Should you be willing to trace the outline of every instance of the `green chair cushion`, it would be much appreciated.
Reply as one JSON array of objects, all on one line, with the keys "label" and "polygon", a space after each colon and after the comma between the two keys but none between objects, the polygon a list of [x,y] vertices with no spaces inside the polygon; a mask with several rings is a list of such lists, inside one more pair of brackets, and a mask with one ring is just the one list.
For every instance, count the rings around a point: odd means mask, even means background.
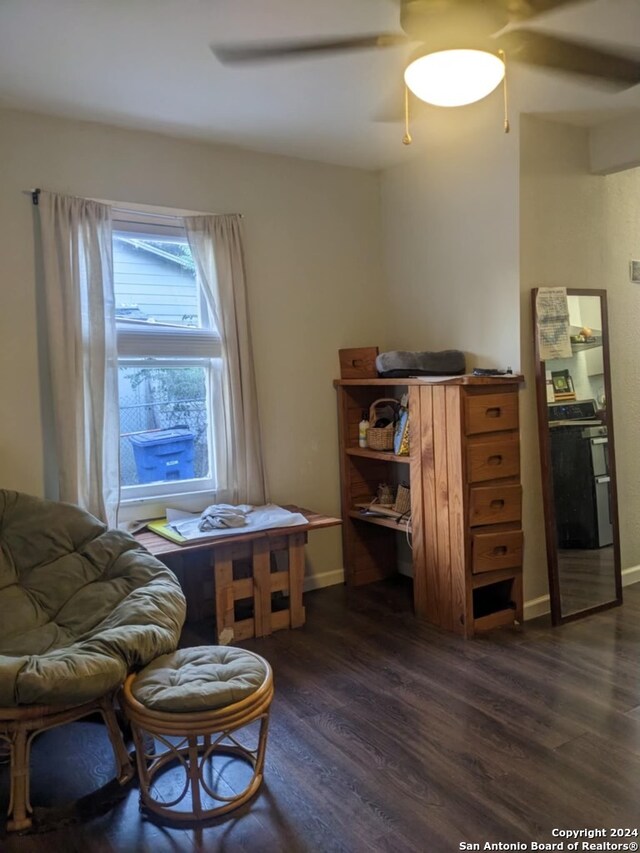
[{"label": "green chair cushion", "polygon": [[202,646],[182,649],[158,658],[145,668],[134,680],[131,690],[136,700],[151,710],[167,712],[196,712],[223,708],[236,703],[256,692],[265,680],[268,671],[266,662],[256,654],[239,648],[226,646]]},{"label": "green chair cushion", "polygon": [[93,700],[119,685],[129,673],[177,647],[185,613],[185,599],[175,575],[122,530],[108,530],[104,524],[74,505],[43,500],[16,492],[0,490],[0,707],[30,704],[79,704]]}]

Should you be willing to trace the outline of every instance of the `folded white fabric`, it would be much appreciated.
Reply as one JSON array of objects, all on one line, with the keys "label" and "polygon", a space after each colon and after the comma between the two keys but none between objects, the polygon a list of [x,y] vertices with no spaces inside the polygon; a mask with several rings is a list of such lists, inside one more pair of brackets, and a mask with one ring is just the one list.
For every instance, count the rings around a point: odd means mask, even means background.
[{"label": "folded white fabric", "polygon": [[168,522],[171,528],[187,541],[193,541],[230,536],[237,536],[241,532],[251,533],[268,529],[289,527],[297,525],[305,525],[309,522],[306,517],[300,513],[295,513],[273,504],[261,506],[242,505],[233,509],[240,509],[246,513],[246,526],[239,528],[217,528],[201,531],[198,526],[201,521],[201,513],[190,513],[170,508],[166,510]]},{"label": "folded white fabric", "polygon": [[236,506],[225,504],[214,504],[206,508],[201,514],[197,529],[204,531],[218,529],[243,527],[247,525],[247,514],[252,511],[252,507],[248,505],[242,505]]}]

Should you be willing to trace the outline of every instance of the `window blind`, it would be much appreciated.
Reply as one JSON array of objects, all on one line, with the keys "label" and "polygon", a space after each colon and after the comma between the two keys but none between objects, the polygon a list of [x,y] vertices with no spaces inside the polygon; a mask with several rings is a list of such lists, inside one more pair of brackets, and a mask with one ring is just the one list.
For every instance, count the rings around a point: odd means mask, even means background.
[{"label": "window blind", "polygon": [[215,358],[220,358],[222,354],[221,340],[217,332],[209,329],[199,329],[168,325],[119,320],[117,324],[117,343],[119,356],[126,357]]}]

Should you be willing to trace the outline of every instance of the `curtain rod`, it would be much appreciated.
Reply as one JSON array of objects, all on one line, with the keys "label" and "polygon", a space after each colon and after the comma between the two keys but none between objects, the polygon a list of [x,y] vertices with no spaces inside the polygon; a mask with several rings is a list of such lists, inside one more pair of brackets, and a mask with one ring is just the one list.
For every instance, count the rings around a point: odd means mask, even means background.
[{"label": "curtain rod", "polygon": [[[141,215],[148,213],[152,216],[157,218],[176,219],[183,218],[180,214],[162,214],[149,211],[129,209],[111,206],[113,212]],[[31,195],[33,205],[38,206],[39,202],[39,196],[41,192],[41,188],[34,188],[32,189],[22,191]],[[237,214],[240,219],[244,218],[243,214]],[[197,215],[213,215],[211,214],[194,214]]]},{"label": "curtain rod", "polygon": [[[184,218],[184,216],[180,214],[167,214],[157,213],[151,210],[147,210],[124,208],[116,206],[112,206],[112,212],[131,214],[144,217],[147,214],[154,218],[162,218],[174,220]],[[202,214],[194,213],[196,214],[186,214],[187,217],[193,215],[221,215],[219,214],[210,214],[206,213]],[[240,218],[244,218],[243,214],[232,214],[237,216]]]},{"label": "curtain rod", "polygon": [[173,220],[183,218],[179,215],[173,214],[163,214],[150,211],[132,209],[113,206],[111,206],[112,212],[130,214],[143,217],[147,214],[154,218],[163,219],[169,219]]}]

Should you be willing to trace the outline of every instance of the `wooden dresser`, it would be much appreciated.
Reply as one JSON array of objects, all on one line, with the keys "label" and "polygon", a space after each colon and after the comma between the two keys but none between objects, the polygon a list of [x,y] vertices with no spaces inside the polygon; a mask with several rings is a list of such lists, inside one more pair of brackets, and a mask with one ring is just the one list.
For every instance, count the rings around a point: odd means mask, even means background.
[{"label": "wooden dresser", "polygon": [[[520,474],[518,388],[521,376],[481,377],[463,376],[434,381],[426,379],[353,379],[336,381],[339,409],[344,558],[347,584],[358,585],[382,578],[396,571],[398,533],[407,531],[393,519],[362,515],[359,506],[374,499],[379,482],[410,482],[414,606],[417,615],[442,628],[469,637],[476,632],[522,620],[522,563],[523,545]],[[357,429],[361,414],[377,397],[397,397],[409,390],[410,457],[399,457],[390,452],[359,448]]]}]

